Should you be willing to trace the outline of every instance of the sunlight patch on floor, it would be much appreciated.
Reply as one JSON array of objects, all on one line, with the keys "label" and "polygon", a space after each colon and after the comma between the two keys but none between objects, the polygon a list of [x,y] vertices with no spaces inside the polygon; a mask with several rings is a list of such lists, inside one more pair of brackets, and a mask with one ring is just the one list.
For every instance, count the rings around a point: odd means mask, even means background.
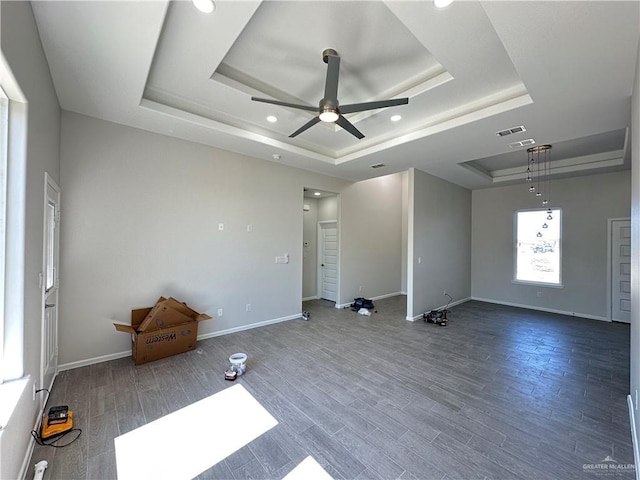
[{"label": "sunlight patch on floor", "polygon": [[117,465],[118,480],[141,479],[189,480],[210,468],[278,424],[278,423],[242,385],[238,384],[129,432],[114,439]]},{"label": "sunlight patch on floor", "polygon": [[310,456],[308,456],[288,474],[284,478],[283,480],[332,480],[332,478],[314,458]]}]

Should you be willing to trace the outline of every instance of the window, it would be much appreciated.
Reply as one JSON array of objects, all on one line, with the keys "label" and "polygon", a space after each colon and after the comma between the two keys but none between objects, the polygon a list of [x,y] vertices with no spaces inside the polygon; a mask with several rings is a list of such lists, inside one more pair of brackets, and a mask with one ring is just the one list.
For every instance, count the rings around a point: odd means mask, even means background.
[{"label": "window", "polygon": [[544,284],[551,286],[561,286],[561,227],[562,221],[561,209],[540,209],[536,210],[517,211],[515,215],[515,281],[527,283]]},{"label": "window", "polygon": [[7,169],[8,122],[8,98],[2,88],[0,88],[0,384],[4,377],[3,371],[4,345],[4,328],[5,304],[4,300],[5,292],[5,250],[6,228]]},{"label": "window", "polygon": [[24,296],[26,187],[27,107],[26,100],[4,58],[0,51],[0,241],[0,382],[22,378],[24,371]]}]

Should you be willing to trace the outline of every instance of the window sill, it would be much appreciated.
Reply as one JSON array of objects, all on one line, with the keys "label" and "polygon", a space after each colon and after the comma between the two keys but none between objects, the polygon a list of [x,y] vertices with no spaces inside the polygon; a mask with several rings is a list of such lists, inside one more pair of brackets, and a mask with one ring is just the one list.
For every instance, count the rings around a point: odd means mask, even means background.
[{"label": "window sill", "polygon": [[516,280],[512,280],[511,283],[516,284],[522,285],[539,287],[552,288],[563,289],[565,285],[561,284],[557,284],[540,282],[530,281]]}]

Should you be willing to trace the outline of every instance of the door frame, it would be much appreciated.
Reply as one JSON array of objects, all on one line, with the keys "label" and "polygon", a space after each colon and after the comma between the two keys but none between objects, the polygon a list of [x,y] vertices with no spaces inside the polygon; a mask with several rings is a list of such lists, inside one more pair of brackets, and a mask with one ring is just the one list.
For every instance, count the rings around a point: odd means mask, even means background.
[{"label": "door frame", "polygon": [[607,310],[606,319],[609,323],[613,321],[612,308],[613,308],[612,301],[612,289],[613,285],[612,272],[613,265],[612,264],[612,252],[613,244],[612,246],[613,223],[617,221],[631,221],[631,217],[622,217],[620,218],[609,218],[607,221],[607,296],[606,294],[607,302]]},{"label": "door frame", "polygon": [[336,275],[336,298],[335,303],[337,308],[340,298],[340,260],[341,238],[338,220],[327,220],[325,221],[318,221],[317,229],[317,260],[316,265],[317,277],[316,281],[317,291],[317,297],[322,299],[322,281],[323,273],[321,265],[322,263],[322,244],[323,240],[322,235],[322,229],[325,224],[335,224],[337,233]]},{"label": "door frame", "polygon": [[[58,371],[58,333],[59,311],[58,307],[59,299],[59,263],[60,241],[60,213],[61,189],[48,173],[45,171],[44,188],[43,211],[43,221],[42,270],[40,274],[41,304],[41,341],[40,364],[40,388],[45,388],[50,390],[57,375]],[[54,285],[53,300],[46,290],[47,260],[47,210],[50,196],[49,193],[50,190],[54,192],[57,209],[55,213],[55,219],[56,227],[54,233],[55,238],[54,263],[56,267],[54,271]],[[47,345],[48,339],[46,333],[45,320],[47,304],[52,301],[55,306],[55,329],[54,333],[55,343],[54,347],[55,355],[55,365],[52,378],[49,385],[45,385],[45,374]]]}]

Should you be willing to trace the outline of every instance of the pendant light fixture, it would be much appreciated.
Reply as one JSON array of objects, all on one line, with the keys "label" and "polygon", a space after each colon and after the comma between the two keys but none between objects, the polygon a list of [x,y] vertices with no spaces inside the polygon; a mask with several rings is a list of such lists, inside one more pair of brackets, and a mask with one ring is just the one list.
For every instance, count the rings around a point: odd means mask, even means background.
[{"label": "pendant light fixture", "polygon": [[[534,193],[536,197],[540,197],[543,207],[549,203],[550,191],[550,155],[551,145],[541,145],[533,147],[527,149],[527,159],[526,180],[530,185],[528,188],[529,192]],[[551,215],[551,208],[547,212]]]},{"label": "pendant light fixture", "polygon": [[[550,155],[551,145],[542,145],[533,147],[527,149],[527,158],[526,181],[530,185],[527,190],[541,200],[541,205],[545,206],[549,205],[551,188],[550,187],[551,166],[550,165]],[[546,221],[553,221],[552,209],[548,206]],[[542,230],[550,227],[545,221],[542,226]],[[536,235],[539,239],[543,236],[542,232],[538,231]]]}]

